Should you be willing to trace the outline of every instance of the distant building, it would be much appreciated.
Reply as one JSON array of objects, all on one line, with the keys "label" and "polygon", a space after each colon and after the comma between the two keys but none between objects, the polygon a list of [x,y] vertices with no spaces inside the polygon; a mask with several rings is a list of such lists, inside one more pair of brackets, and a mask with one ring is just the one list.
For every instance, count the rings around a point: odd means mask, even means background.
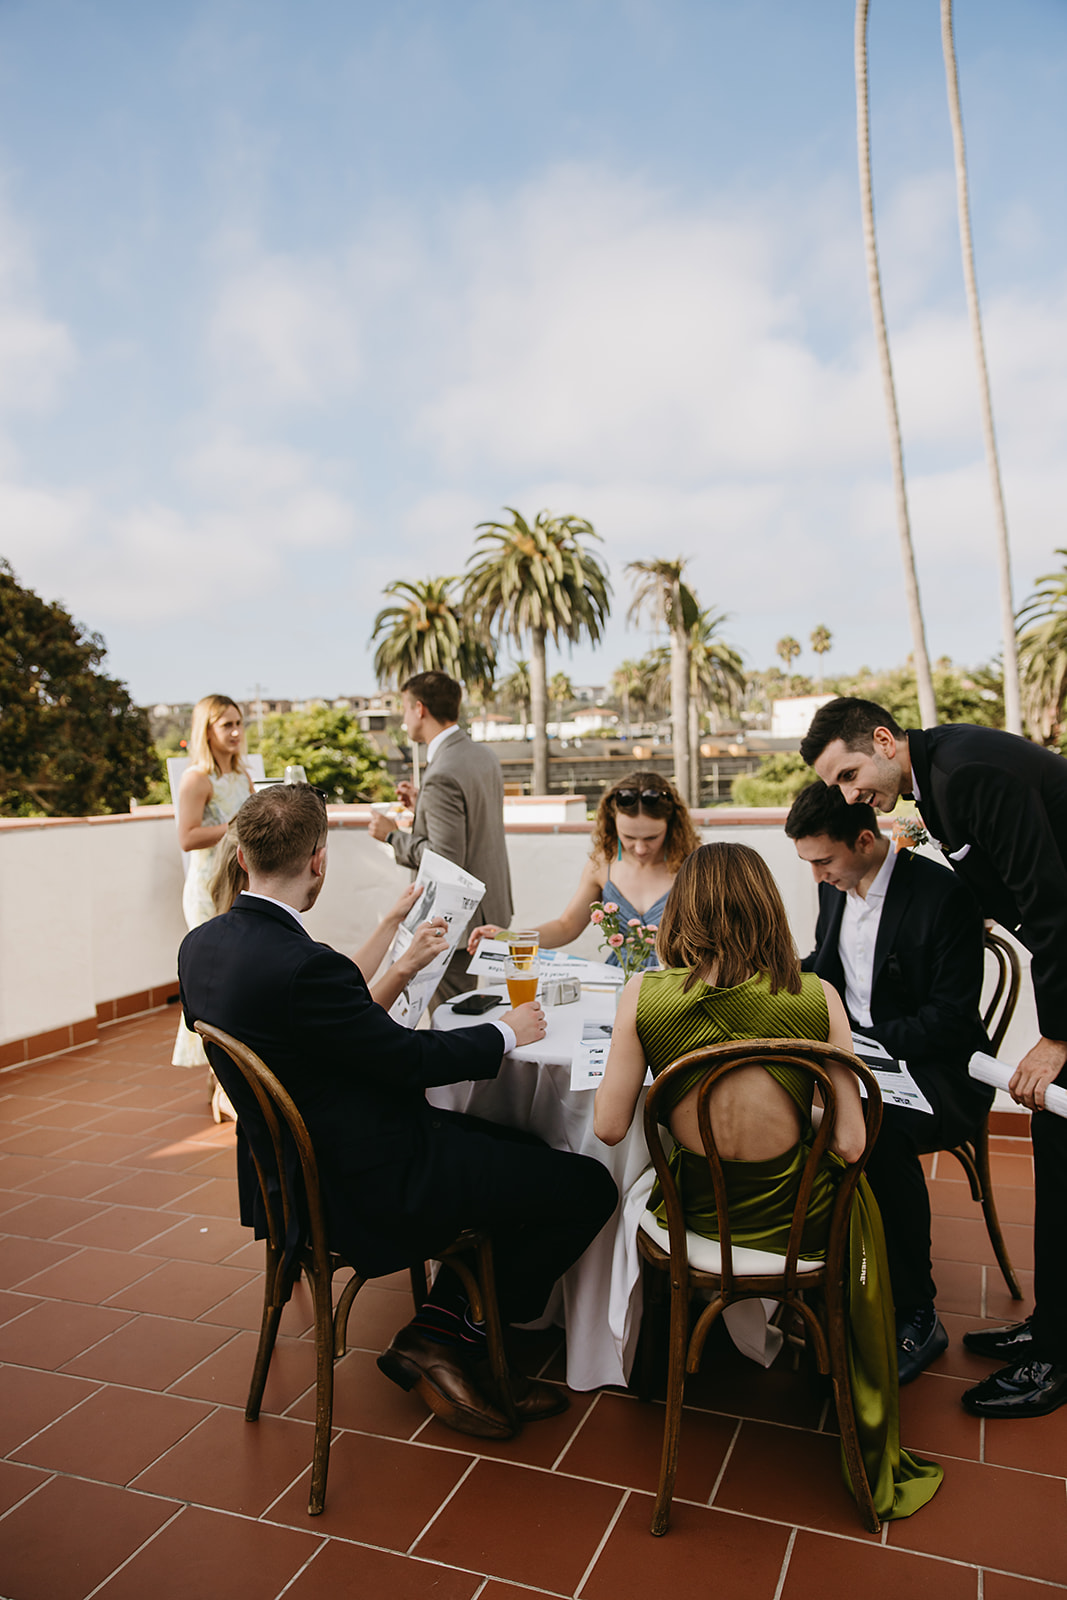
[{"label": "distant building", "polygon": [[836,697],[832,695],[812,695],[795,697],[783,697],[773,701],[770,734],[773,738],[802,740],[816,711]]}]

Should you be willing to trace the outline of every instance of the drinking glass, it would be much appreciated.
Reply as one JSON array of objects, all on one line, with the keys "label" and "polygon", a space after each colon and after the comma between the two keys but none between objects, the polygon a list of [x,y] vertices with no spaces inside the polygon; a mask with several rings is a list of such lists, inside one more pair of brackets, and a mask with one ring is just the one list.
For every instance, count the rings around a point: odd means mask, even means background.
[{"label": "drinking glass", "polygon": [[508,954],[505,965],[505,974],[511,1005],[515,1007],[535,998],[540,975],[539,935],[537,930],[514,930],[507,933]]}]

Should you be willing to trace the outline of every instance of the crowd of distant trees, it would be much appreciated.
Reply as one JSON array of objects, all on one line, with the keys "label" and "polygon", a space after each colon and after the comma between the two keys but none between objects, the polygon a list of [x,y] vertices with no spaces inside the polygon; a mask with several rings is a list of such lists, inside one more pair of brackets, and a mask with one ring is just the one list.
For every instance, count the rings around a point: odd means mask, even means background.
[{"label": "crowd of distant trees", "polygon": [[[573,683],[562,669],[548,678],[546,641],[599,640],[611,608],[611,587],[606,569],[594,554],[595,529],[584,519],[541,511],[530,521],[511,509],[507,521],[479,524],[467,576],[393,582],[374,624],[375,666],[382,687],[396,686],[413,673],[438,667],[465,683],[465,715],[471,722],[500,707],[533,724],[533,791],[547,789],[548,723],[561,723],[576,705]],[[9,564],[0,558],[0,816],[94,815],[169,800],[164,759],[181,751],[185,730],[173,722],[154,743],[146,711],[134,705],[124,684],[105,672],[106,643],[62,608],[19,584]],[[910,663],[888,671],[835,675],[824,671],[833,636],[824,623],[809,632],[815,674],[793,671],[803,649],[796,637],[786,634],[775,647],[782,665],[746,672],[740,653],[723,636],[727,615],[701,607],[680,557],[629,563],[631,621],[650,620],[662,639],[642,656],[625,659],[606,677],[606,695],[627,737],[637,725],[667,723],[677,784],[694,804],[699,803],[699,743],[710,727],[741,727],[769,717],[777,698],[820,693],[860,694],[886,706],[903,726],[921,725],[916,675]],[[381,745],[366,737],[354,712],[322,706],[267,717],[249,728],[249,747],[261,750],[268,776],[280,777],[288,764],[302,765],[311,781],[339,801],[388,798],[394,791]],[[1024,714],[1031,739],[1067,750],[1067,549],[1060,549],[1061,570],[1043,575],[1020,614],[1017,634]],[[932,678],[939,721],[1005,726],[1004,685],[998,662],[967,670],[944,658],[933,665]],[[799,759],[786,752],[768,757],[758,772],[734,781],[734,800],[744,804],[787,803],[806,776]],[[508,645],[517,651],[507,670],[499,670]]]}]

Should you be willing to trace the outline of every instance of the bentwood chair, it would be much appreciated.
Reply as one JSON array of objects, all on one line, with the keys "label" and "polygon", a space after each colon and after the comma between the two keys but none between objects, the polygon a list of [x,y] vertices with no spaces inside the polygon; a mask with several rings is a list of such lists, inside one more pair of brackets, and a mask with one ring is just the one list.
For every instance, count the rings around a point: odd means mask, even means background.
[{"label": "bentwood chair", "polygon": [[[991,1178],[989,1150],[989,1117],[988,1113],[972,1138],[950,1149],[950,1153],[961,1163],[969,1183],[972,1199],[981,1204],[989,1238],[1006,1285],[1012,1298],[1018,1300],[1023,1298],[1000,1225]],[[1003,936],[987,929],[985,933],[985,947],[994,959],[994,990],[982,1013],[983,1024],[990,1039],[993,1056],[997,1055],[1005,1037],[1018,1001],[1021,979],[1019,958],[1015,949]]]},{"label": "bentwood chair", "polygon": [[[355,1297],[368,1278],[328,1244],[315,1150],[301,1115],[283,1085],[251,1049],[221,1030],[199,1021],[194,1028],[208,1044],[225,1053],[240,1077],[236,1078],[216,1053],[215,1067],[238,1111],[238,1122],[250,1149],[266,1220],[265,1292],[258,1348],[245,1411],[246,1420],[257,1421],[283,1310],[302,1271],[306,1275],[314,1303],[316,1362],[316,1422],[308,1509],[311,1516],[323,1511],[331,1441],[334,1365],[346,1352],[347,1323]],[[465,1231],[436,1258],[460,1276],[476,1319],[485,1321],[490,1367],[505,1410],[514,1418],[496,1294],[491,1242],[484,1233]],[[418,1306],[426,1291],[425,1261],[411,1265],[412,1290]],[[335,1272],[352,1271],[333,1309],[332,1283]]]},{"label": "bentwood chair", "polygon": [[[849,1217],[853,1195],[881,1122],[881,1094],[869,1068],[848,1052],[814,1040],[761,1040],[733,1041],[691,1052],[671,1064],[649,1087],[644,1110],[645,1137],[666,1207],[666,1234],[651,1211],[643,1212],[636,1239],[645,1264],[646,1302],[659,1274],[670,1277],[668,1384],[660,1476],[651,1527],[654,1536],[667,1532],[676,1473],[685,1377],[697,1373],[709,1332],[726,1307],[746,1299],[775,1299],[804,1324],[820,1374],[831,1379],[845,1465],[864,1526],[874,1533],[880,1527],[859,1444],[849,1378],[847,1334]],[[801,1176],[784,1256],[733,1245],[725,1180],[709,1112],[712,1090],[728,1074],[750,1065],[762,1065],[770,1057],[811,1074],[825,1107]],[[679,1191],[671,1174],[660,1135],[661,1106],[669,1105],[672,1080],[706,1063],[708,1071],[699,1088],[697,1105],[700,1131],[712,1181],[720,1235],[716,1241],[687,1230]],[[843,1168],[832,1210],[824,1259],[800,1260],[799,1250],[817,1169],[829,1144],[836,1116],[836,1098],[828,1067],[841,1063],[853,1070],[866,1089],[866,1145],[859,1160]],[[690,1299],[699,1291],[708,1298],[689,1331]]]}]

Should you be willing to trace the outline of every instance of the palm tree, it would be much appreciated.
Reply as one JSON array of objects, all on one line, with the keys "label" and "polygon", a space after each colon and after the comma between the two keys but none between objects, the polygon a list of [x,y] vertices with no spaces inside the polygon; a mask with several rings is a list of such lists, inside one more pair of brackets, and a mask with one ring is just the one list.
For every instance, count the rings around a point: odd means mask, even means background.
[{"label": "palm tree", "polygon": [[1021,703],[1007,518],[999,463],[975,269],[970,217],[967,169],[953,29],[952,0],[941,0],[941,31],[955,160],[960,241],[970,321],[979,381],[984,444],[993,497],[997,534],[1003,649],[1005,721],[1008,732],[1022,733]]},{"label": "palm tree", "polygon": [[530,524],[515,508],[505,507],[511,519],[508,523],[489,521],[478,524],[476,544],[485,547],[470,558],[463,603],[478,637],[487,637],[497,630],[517,641],[530,637],[531,710],[534,729],[532,792],[543,794],[548,790],[547,694],[546,640],[576,642],[584,636],[596,644],[610,610],[610,585],[604,570],[582,542],[598,536],[589,521],[572,516],[555,516],[543,509]]},{"label": "palm tree", "polygon": [[632,701],[648,702],[645,690],[647,675],[644,663],[630,659],[621,662],[611,676],[609,686],[612,697],[622,702],[625,729],[627,741],[632,738],[631,710]]},{"label": "palm tree", "polygon": [[574,698],[573,685],[568,675],[561,670],[554,674],[549,685],[550,700],[556,705],[557,738],[560,737],[559,730],[562,724],[563,706]]},{"label": "palm tree", "polygon": [[635,593],[628,616],[635,622],[642,612],[650,610],[657,625],[666,623],[670,638],[671,703],[672,739],[676,785],[682,796],[688,796],[691,788],[688,734],[689,631],[700,613],[692,591],[681,581],[686,562],[680,557],[675,561],[657,560],[630,562],[625,570],[635,575]]},{"label": "palm tree", "polygon": [[792,636],[788,635],[780,638],[775,647],[775,652],[782,660],[787,674],[791,671],[791,662],[801,655],[801,644]]},{"label": "palm tree", "polygon": [[[829,629],[823,623],[815,627],[810,636],[811,649],[819,659],[821,668],[822,657],[832,648],[832,635]],[[819,685],[821,691],[823,681],[820,671]]]},{"label": "palm tree", "polygon": [[867,39],[868,0],[857,0],[855,27],[855,70],[857,93],[857,130],[862,213],[870,298],[882,373],[884,397],[890,436],[897,517],[922,725],[936,726],[937,714],[910,528],[898,410],[890,354],[878,259],[874,218],[870,146]]},{"label": "palm tree", "polygon": [[398,603],[382,609],[375,619],[371,642],[383,635],[374,658],[374,669],[381,686],[397,685],[412,675],[431,670],[444,672],[470,687],[476,686],[490,693],[495,673],[495,655],[491,645],[466,623],[454,588],[460,580],[454,576],[412,581],[399,580],[385,587],[384,593],[398,598]]},{"label": "palm tree", "polygon": [[[716,635],[726,615],[701,611],[689,630],[688,653],[688,706],[687,745],[690,763],[690,791],[687,803],[696,807],[700,802],[700,721],[702,712],[708,709],[724,709],[733,715],[747,685],[740,654]],[[645,658],[643,665],[648,680],[648,696],[653,701],[665,699],[670,683],[670,657],[668,651],[661,647]]]},{"label": "palm tree", "polygon": [[525,737],[529,720],[529,710],[531,698],[531,683],[530,664],[527,660],[521,659],[514,663],[512,671],[500,684],[500,692],[506,703],[520,712]]},{"label": "palm tree", "polygon": [[[1019,631],[1018,646],[1023,708],[1031,735],[1046,744],[1057,744],[1063,732],[1064,706],[1067,699],[1067,568],[1039,577],[1037,589],[1019,614],[1019,621],[1029,623]],[[1067,562],[1067,549],[1059,548],[1056,553]]]}]

